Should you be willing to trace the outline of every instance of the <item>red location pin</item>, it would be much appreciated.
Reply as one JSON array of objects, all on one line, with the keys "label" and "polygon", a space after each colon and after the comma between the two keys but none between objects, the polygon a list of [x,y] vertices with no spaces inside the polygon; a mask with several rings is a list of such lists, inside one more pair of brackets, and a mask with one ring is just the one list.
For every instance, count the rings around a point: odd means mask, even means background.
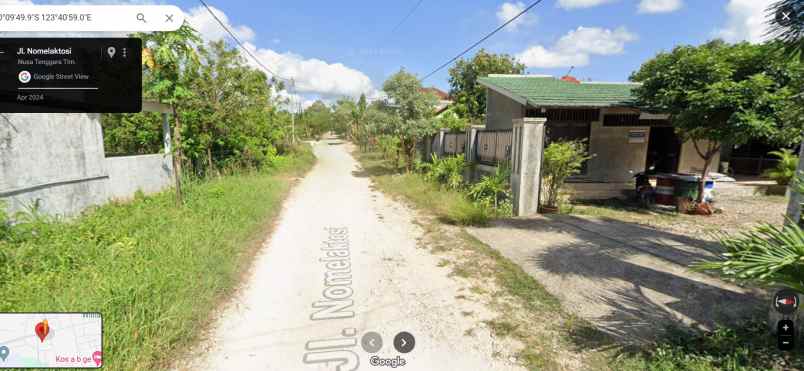
[{"label": "red location pin", "polygon": [[48,334],[50,329],[47,320],[43,320],[42,322],[36,324],[35,329],[36,334],[40,339],[41,342],[45,342],[44,341]]}]

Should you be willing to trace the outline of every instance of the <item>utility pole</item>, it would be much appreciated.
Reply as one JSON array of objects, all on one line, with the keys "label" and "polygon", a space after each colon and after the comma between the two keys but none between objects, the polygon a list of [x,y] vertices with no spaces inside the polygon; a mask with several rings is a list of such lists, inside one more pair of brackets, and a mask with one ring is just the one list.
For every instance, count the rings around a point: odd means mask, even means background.
[{"label": "utility pole", "polygon": [[294,96],[293,98],[294,92],[293,94],[295,81],[292,77],[290,81],[291,90],[290,88],[291,94],[289,104],[289,106],[291,110],[291,124],[292,128],[291,139],[291,144],[295,146],[295,108],[293,102]]}]

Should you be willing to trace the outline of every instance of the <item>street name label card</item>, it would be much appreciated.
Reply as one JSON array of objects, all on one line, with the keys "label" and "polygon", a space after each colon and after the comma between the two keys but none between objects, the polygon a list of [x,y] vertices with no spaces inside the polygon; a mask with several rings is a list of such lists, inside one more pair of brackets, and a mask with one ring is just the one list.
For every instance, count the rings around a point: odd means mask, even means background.
[{"label": "street name label card", "polygon": [[102,317],[100,313],[0,313],[0,369],[14,368],[102,368]]},{"label": "street name label card", "polygon": [[142,40],[135,38],[0,38],[0,112],[6,113],[89,112],[132,113],[141,111],[142,101]]}]

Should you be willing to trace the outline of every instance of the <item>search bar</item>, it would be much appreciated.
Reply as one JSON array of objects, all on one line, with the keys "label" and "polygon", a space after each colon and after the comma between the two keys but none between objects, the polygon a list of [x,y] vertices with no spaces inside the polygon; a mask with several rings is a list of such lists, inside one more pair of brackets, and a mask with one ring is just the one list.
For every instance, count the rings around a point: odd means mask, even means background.
[{"label": "search bar", "polygon": [[175,31],[183,24],[185,15],[178,7],[170,5],[154,5],[142,6],[120,5],[56,5],[52,6],[25,5],[21,6],[0,6],[0,32],[47,32],[51,31],[64,32],[101,32],[105,31],[128,32]]}]

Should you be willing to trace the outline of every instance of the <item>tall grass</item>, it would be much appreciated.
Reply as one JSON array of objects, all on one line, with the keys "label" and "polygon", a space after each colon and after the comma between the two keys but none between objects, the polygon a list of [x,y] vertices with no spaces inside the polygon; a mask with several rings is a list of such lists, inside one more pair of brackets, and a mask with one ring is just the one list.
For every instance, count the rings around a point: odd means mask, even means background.
[{"label": "tall grass", "polygon": [[465,225],[481,225],[486,224],[490,216],[487,209],[470,201],[461,190],[442,187],[434,181],[428,180],[424,175],[412,172],[399,174],[391,163],[382,159],[378,153],[360,153],[359,159],[365,171],[373,178],[380,189],[390,194],[401,195],[417,206],[431,211],[442,221],[450,224]]},{"label": "tall grass", "polygon": [[188,187],[184,207],[176,208],[172,191],[146,197],[138,196],[133,202],[109,204],[98,208],[70,222],[59,222],[40,218],[12,227],[12,232],[0,242],[0,312],[38,311],[101,311],[104,321],[104,364],[109,370],[151,370],[165,367],[172,353],[195,340],[219,301],[231,292],[257,241],[263,238],[266,227],[279,210],[292,182],[291,177],[307,170],[315,159],[307,149],[284,160],[272,169],[222,177]]}]

